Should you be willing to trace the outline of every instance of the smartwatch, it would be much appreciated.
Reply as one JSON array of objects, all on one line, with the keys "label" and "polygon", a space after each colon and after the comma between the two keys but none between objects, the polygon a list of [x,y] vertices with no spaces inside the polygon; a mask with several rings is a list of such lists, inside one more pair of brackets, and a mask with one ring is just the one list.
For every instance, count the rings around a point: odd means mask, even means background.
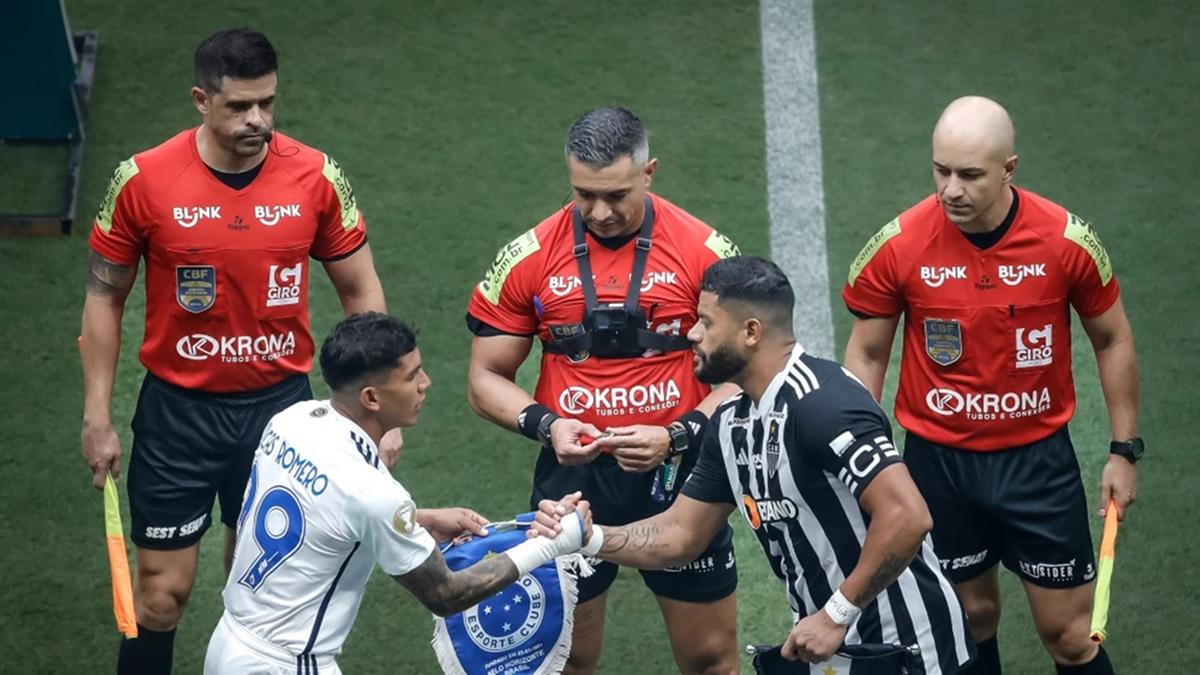
[{"label": "smartwatch", "polygon": [[669,448],[669,457],[675,457],[683,454],[687,452],[690,446],[690,435],[688,430],[683,423],[677,421],[671,423],[666,427],[670,435]]},{"label": "smartwatch", "polygon": [[537,425],[536,431],[538,439],[544,446],[552,448],[553,445],[550,433],[550,427],[560,417],[552,412],[546,412],[539,421]]},{"label": "smartwatch", "polygon": [[1110,453],[1124,457],[1131,463],[1136,464],[1143,457],[1145,450],[1143,439],[1139,437],[1134,437],[1124,441],[1113,441],[1110,445]]}]

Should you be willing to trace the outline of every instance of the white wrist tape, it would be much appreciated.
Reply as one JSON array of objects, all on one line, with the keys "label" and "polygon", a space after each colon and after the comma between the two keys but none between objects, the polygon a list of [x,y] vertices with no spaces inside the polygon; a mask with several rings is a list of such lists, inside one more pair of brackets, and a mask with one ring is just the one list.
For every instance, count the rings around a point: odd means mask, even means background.
[{"label": "white wrist tape", "polygon": [[597,555],[602,546],[604,538],[603,530],[597,525],[593,525],[591,529],[591,534],[588,543],[579,550],[584,555],[593,557]]},{"label": "white wrist tape", "polygon": [[844,626],[848,626],[857,620],[862,611],[860,608],[852,604],[838,588],[825,605],[824,610],[837,625]]},{"label": "white wrist tape", "polygon": [[504,552],[512,560],[518,571],[519,576],[523,576],[558,556],[576,552],[580,549],[582,536],[582,520],[577,512],[573,512],[561,518],[562,531],[554,538],[540,536],[531,538]]}]

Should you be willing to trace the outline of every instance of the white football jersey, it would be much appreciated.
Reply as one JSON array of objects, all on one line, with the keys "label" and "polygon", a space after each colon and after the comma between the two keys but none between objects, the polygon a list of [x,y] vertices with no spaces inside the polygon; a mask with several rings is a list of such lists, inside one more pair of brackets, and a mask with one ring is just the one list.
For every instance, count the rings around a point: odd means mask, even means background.
[{"label": "white football jersey", "polygon": [[369,577],[376,562],[388,575],[406,574],[427,560],[436,542],[416,521],[416,507],[410,495],[379,460],[376,445],[358,425],[335,411],[328,401],[299,402],[271,418],[257,449],[238,523],[238,533],[232,569],[223,593],[226,612],[243,630],[296,656],[338,654],[353,624]]}]

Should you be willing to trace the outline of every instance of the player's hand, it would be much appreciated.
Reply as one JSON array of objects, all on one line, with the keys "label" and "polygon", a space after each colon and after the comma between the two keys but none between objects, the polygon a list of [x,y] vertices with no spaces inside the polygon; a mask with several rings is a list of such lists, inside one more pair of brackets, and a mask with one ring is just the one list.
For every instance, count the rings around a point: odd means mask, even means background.
[{"label": "player's hand", "polygon": [[606,430],[606,435],[595,442],[602,448],[611,452],[621,468],[628,472],[642,473],[656,469],[664,463],[669,455],[670,435],[666,427],[650,425],[633,425],[621,427],[611,427]]},{"label": "player's hand", "polygon": [[111,473],[114,479],[119,478],[121,449],[119,439],[111,424],[100,426],[95,426],[84,423],[81,438],[82,454],[93,474],[92,486],[98,490],[103,490],[106,475]]},{"label": "player's hand", "polygon": [[402,456],[404,443],[401,428],[398,427],[386,432],[381,438],[378,447],[379,459],[389,470],[392,469]]},{"label": "player's hand", "polygon": [[597,441],[584,444],[582,437],[586,436],[594,439],[602,435],[601,431],[593,425],[581,422],[575,419],[562,417],[554,421],[550,427],[550,437],[552,445],[559,463],[563,465],[575,465],[591,463],[601,451],[601,447]]},{"label": "player's hand", "polygon": [[1102,472],[1100,484],[1100,506],[1097,514],[1103,518],[1106,514],[1110,499],[1116,503],[1118,520],[1124,521],[1129,506],[1136,500],[1137,484],[1136,465],[1119,455],[1110,454],[1109,459]]},{"label": "player's hand", "polygon": [[470,509],[458,507],[435,509],[418,509],[416,515],[417,522],[431,534],[436,541],[443,542],[451,540],[465,533],[469,533],[476,536],[488,536],[484,526],[489,522],[486,518]]},{"label": "player's hand", "polygon": [[781,655],[788,660],[799,660],[809,663],[819,663],[829,660],[844,641],[848,627],[837,625],[822,608],[796,624],[781,648]]},{"label": "player's hand", "polygon": [[548,499],[541,500],[535,513],[535,518],[527,532],[527,537],[544,536],[553,539],[562,529],[560,521],[564,516],[573,512],[582,504],[587,505],[586,501],[582,499],[582,492],[576,491],[556,501]]}]

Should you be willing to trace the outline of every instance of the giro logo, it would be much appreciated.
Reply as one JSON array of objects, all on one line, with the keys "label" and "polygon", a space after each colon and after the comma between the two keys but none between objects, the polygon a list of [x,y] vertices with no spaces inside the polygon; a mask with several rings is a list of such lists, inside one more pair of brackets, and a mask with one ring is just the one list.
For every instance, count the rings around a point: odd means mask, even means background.
[{"label": "giro logo", "polygon": [[295,334],[291,331],[271,335],[249,336],[232,336],[216,337],[201,333],[195,333],[181,337],[177,342],[176,347],[177,354],[182,358],[193,361],[205,361],[211,358],[216,358],[225,363],[244,363],[262,361],[271,361],[294,353],[296,345]]},{"label": "giro logo", "polygon": [[1000,265],[998,269],[998,275],[1002,282],[1009,286],[1018,286],[1026,277],[1046,277],[1045,263],[1037,263],[1039,264],[1021,265]]},{"label": "giro logo", "polygon": [[1025,368],[1043,366],[1051,364],[1053,355],[1052,338],[1052,324],[1045,324],[1041,329],[1035,329],[1017,328],[1015,334],[1016,368]]},{"label": "giro logo", "polygon": [[966,266],[954,266],[950,267],[942,266],[936,267],[922,266],[920,269],[920,275],[922,280],[927,286],[935,288],[944,284],[946,280],[951,279],[965,280],[967,277],[967,270]]},{"label": "giro logo", "polygon": [[282,267],[278,265],[270,265],[269,272],[266,307],[300,304],[303,261],[289,267]]},{"label": "giro logo", "polygon": [[221,219],[220,206],[201,206],[199,207],[173,207],[172,212],[173,219],[183,228],[189,229],[197,225],[201,219]]},{"label": "giro logo", "polygon": [[944,416],[949,416],[959,412],[962,410],[964,402],[962,395],[952,390],[943,388],[936,388],[929,391],[926,396],[926,402],[928,407],[935,413]]},{"label": "giro logo", "polygon": [[649,412],[673,408],[678,405],[681,395],[678,385],[672,379],[664,382],[628,387],[588,388],[580,386],[570,386],[563,390],[558,399],[559,406],[565,414],[579,415],[589,411],[601,416],[607,416]]},{"label": "giro logo", "polygon": [[969,420],[1006,420],[1034,416],[1048,411],[1051,406],[1051,397],[1048,386],[1034,391],[994,393],[996,392],[963,394],[949,388],[934,388],[929,390],[924,398],[927,406],[933,413],[943,416],[962,414]]},{"label": "giro logo", "polygon": [[300,204],[290,204],[288,205],[274,205],[266,206],[256,205],[254,208],[255,218],[264,225],[270,227],[276,225],[283,217],[297,218],[301,217]]}]

